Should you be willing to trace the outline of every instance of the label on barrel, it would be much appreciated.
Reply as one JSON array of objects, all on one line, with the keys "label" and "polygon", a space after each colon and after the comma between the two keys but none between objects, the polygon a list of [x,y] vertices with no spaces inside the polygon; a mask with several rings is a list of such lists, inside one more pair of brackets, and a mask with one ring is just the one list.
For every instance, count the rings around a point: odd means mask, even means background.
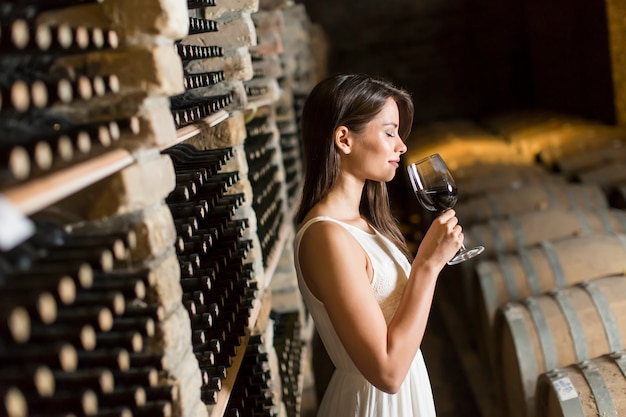
[{"label": "label on barrel", "polygon": [[557,393],[561,402],[562,402],[579,397],[577,391],[569,377],[564,377],[552,381],[553,386]]}]

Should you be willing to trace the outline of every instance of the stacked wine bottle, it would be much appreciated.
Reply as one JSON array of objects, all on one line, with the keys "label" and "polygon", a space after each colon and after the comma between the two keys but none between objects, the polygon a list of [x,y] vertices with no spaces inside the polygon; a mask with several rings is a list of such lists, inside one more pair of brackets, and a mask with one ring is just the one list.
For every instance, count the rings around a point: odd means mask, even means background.
[{"label": "stacked wine bottle", "polygon": [[[232,100],[231,94],[212,94],[206,92],[212,87],[224,81],[226,77],[223,70],[196,72],[189,72],[186,68],[186,64],[192,61],[220,58],[224,56],[223,47],[216,45],[202,46],[185,44],[178,41],[174,45],[183,63],[185,92],[174,96],[170,97],[171,111],[177,128],[198,122],[212,115],[231,104]],[[187,1],[190,14],[189,21],[189,35],[216,32],[220,29],[217,21],[193,16],[197,8],[201,16],[205,7],[214,7],[215,3],[211,1]]]},{"label": "stacked wine bottle", "polygon": [[271,316],[274,321],[274,347],[276,351],[280,365],[279,372],[281,380],[282,392],[282,397],[286,410],[288,416],[296,417],[300,415],[302,386],[301,377],[302,374],[300,369],[302,354],[303,342],[301,334],[302,329],[299,311],[287,312],[277,312],[273,311]]},{"label": "stacked wine bottle", "polygon": [[254,198],[252,205],[257,215],[258,236],[260,241],[264,264],[266,267],[273,250],[277,245],[281,226],[284,218],[283,204],[285,203],[283,185],[278,175],[279,168],[276,162],[276,132],[269,126],[270,118],[266,116],[258,116],[246,124],[247,137],[245,143],[245,148],[249,171],[248,177],[252,186]]},{"label": "stacked wine bottle", "polygon": [[54,222],[38,222],[36,234],[24,243],[0,256],[0,294],[4,320],[0,332],[2,339],[0,354],[3,415],[14,416],[76,415],[121,416],[170,416],[178,396],[177,388],[161,377],[162,357],[147,353],[145,348],[155,334],[155,321],[159,320],[160,309],[146,301],[146,290],[149,285],[148,271],[132,269],[129,255],[135,243],[134,233],[83,233],[79,230],[70,234]]},{"label": "stacked wine bottle", "polygon": [[269,361],[269,355],[263,340],[263,336],[261,334],[251,336],[239,371],[226,410],[226,416],[235,417],[277,417],[274,411],[275,405],[275,400],[271,388],[272,387],[270,366]]},{"label": "stacked wine bottle", "polygon": [[221,389],[221,383],[226,377],[237,348],[245,334],[257,287],[254,281],[252,265],[245,261],[248,252],[251,248],[251,241],[241,237],[248,226],[248,220],[235,218],[236,209],[244,202],[243,194],[229,193],[229,189],[239,180],[239,172],[222,172],[221,168],[233,154],[230,148],[199,150],[190,145],[180,144],[165,151],[173,160],[176,172],[177,187],[166,200],[172,212],[177,229],[178,239],[176,247],[181,268],[181,285],[183,289],[183,302],[191,318],[193,349],[200,366],[203,382],[201,397],[206,404],[214,404]]},{"label": "stacked wine bottle", "polygon": [[31,2],[12,2],[0,7],[0,24],[2,31],[0,42],[0,128],[4,132],[0,144],[0,187],[14,185],[32,178],[38,177],[83,160],[103,153],[114,145],[124,133],[137,134],[138,126],[137,121],[131,118],[113,119],[79,119],[70,111],[73,107],[119,93],[120,85],[117,75],[113,73],[87,73],[85,68],[77,68],[68,63],[67,58],[118,48],[119,40],[115,30],[90,26],[71,26],[63,23],[49,24],[40,23],[39,18],[42,13],[54,11],[91,1],[35,1]]}]

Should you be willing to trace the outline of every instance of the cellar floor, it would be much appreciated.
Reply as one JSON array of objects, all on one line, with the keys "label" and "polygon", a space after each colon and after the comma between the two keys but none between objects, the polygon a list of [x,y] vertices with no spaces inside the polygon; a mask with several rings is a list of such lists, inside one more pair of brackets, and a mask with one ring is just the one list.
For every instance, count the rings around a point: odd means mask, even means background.
[{"label": "cellar floor", "polygon": [[[422,345],[422,350],[429,373],[433,390],[438,417],[482,417],[475,402],[470,387],[450,336],[447,331],[445,324],[438,308],[434,306],[432,310],[430,319]],[[302,400],[302,417],[315,417],[317,402],[313,383],[306,383],[306,376],[305,381]]]}]

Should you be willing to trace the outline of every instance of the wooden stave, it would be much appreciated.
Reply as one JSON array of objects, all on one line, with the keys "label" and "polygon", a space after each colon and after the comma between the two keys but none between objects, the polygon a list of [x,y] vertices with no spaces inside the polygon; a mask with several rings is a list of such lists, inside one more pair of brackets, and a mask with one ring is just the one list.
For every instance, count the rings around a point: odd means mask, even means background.
[{"label": "wooden stave", "polygon": [[576,207],[589,210],[604,209],[608,207],[607,198],[600,187],[594,184],[572,184],[558,185],[548,183],[544,184],[524,186],[514,190],[501,191],[483,196],[475,197],[465,200],[454,207],[465,228],[472,224],[484,222],[494,218],[501,218],[519,214],[530,211],[544,210],[550,208],[560,208]]},{"label": "wooden stave", "polygon": [[622,350],[561,368],[555,369],[541,374],[538,378],[535,396],[536,400],[536,408],[535,413],[537,417],[591,417],[610,416],[614,417],[626,415],[626,401],[620,398],[626,390],[626,352]]},{"label": "wooden stave", "polygon": [[[493,357],[495,349],[493,336],[495,319],[498,309],[510,302],[516,302],[586,281],[623,273],[626,269],[626,261],[619,261],[626,258],[626,234],[591,234],[584,236],[543,243],[542,245],[526,249],[522,252],[503,256],[498,260],[491,260],[480,261],[476,268],[476,274],[473,278],[471,291],[474,311],[477,316],[479,336],[478,341],[479,352],[494,366]],[[617,261],[610,265],[604,257],[594,264],[593,253],[585,249],[593,245],[600,252]],[[568,266],[566,261],[571,253],[579,265],[592,265],[588,273],[582,274],[583,269],[576,265]],[[501,265],[514,265],[514,270],[522,272],[515,274],[515,282],[511,281],[512,276],[506,267],[498,269]],[[524,267],[529,264],[534,267],[534,277],[530,278],[525,274]],[[537,282],[531,283],[523,280],[534,278]],[[577,246],[581,249],[578,253],[571,249]],[[525,263],[521,257],[527,257]],[[550,273],[550,280],[545,278]]]},{"label": "wooden stave", "polygon": [[[530,297],[522,302],[512,302],[499,309],[496,319],[495,331],[498,342],[495,354],[496,370],[496,385],[499,390],[499,400],[510,417],[535,417],[535,399],[536,383],[540,374],[559,368],[621,350],[626,342],[626,300],[622,295],[626,290],[626,275],[618,275],[585,282],[540,296]],[[575,318],[579,321],[577,325],[562,312],[567,309],[557,304],[556,298],[564,300],[563,304],[570,304],[569,312],[572,312],[572,304],[582,304],[584,308],[573,309]],[[594,301],[591,294],[599,292],[598,301]],[[587,325],[583,326],[580,321],[582,316]],[[541,332],[536,329],[546,329],[552,332]],[[575,330],[577,326],[583,329],[583,333]],[[517,352],[515,356],[508,355],[513,351]],[[615,291],[611,286],[619,287]],[[543,317],[543,325],[542,321],[536,317]],[[553,340],[551,344],[545,340]],[[556,346],[554,340],[558,341]]]}]

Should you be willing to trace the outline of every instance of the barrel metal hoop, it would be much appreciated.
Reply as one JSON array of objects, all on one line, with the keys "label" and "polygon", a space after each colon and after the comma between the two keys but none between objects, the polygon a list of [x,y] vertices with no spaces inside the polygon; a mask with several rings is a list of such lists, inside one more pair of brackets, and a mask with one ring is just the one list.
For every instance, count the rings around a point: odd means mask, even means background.
[{"label": "barrel metal hoop", "polygon": [[605,232],[609,233],[614,232],[614,230],[611,224],[611,220],[609,218],[608,213],[606,210],[602,209],[596,209],[595,212],[598,216],[600,219],[602,224],[605,231]]},{"label": "barrel metal hoop", "polygon": [[532,294],[539,294],[543,292],[540,285],[536,270],[531,260],[529,253],[524,247],[518,249],[518,256],[526,275],[527,280],[529,284]]},{"label": "barrel metal hoop", "polygon": [[[562,207],[562,204],[560,204],[558,198],[557,200],[556,194],[554,191],[554,187],[549,183],[548,183],[544,185],[544,190],[548,198],[549,202],[549,206],[555,208]],[[567,194],[568,188],[566,187],[562,187],[561,190],[564,189]]]},{"label": "barrel metal hoop", "polygon": [[616,236],[624,248],[625,250],[626,248],[626,234],[620,233],[612,233],[612,235]]},{"label": "barrel metal hoop", "polygon": [[517,248],[522,248],[527,246],[526,240],[524,236],[523,230],[518,218],[512,215],[509,219],[515,239],[517,244]]},{"label": "barrel metal hoop", "polygon": [[589,359],[589,355],[587,343],[585,336],[583,327],[575,310],[571,304],[569,297],[560,291],[553,291],[551,294],[562,312],[567,323],[571,338],[574,344],[574,349],[577,361],[581,361]]},{"label": "barrel metal hoop", "polygon": [[589,295],[601,319],[606,335],[610,350],[615,351],[622,350],[624,347],[622,342],[622,338],[620,334],[620,330],[616,320],[609,306],[609,303],[602,292],[595,283],[588,281],[579,284]]},{"label": "barrel metal hoop", "polygon": [[516,281],[515,276],[512,269],[510,256],[504,255],[506,256],[498,256],[497,259],[503,274],[504,282],[506,288],[509,295],[509,300],[518,300],[521,298],[518,290]]},{"label": "barrel metal hoop", "polygon": [[598,415],[605,417],[618,417],[615,406],[611,397],[610,391],[607,387],[603,377],[595,364],[587,362],[577,364],[588,384],[593,394],[595,402],[597,407]]},{"label": "barrel metal hoop", "polygon": [[586,213],[582,211],[579,207],[575,206],[577,207],[572,207],[572,210],[576,215],[581,225],[585,232],[586,233],[592,233],[593,231],[590,225],[589,220],[587,217]]},{"label": "barrel metal hoop", "polygon": [[[581,186],[581,190],[583,195],[583,200],[586,204],[586,207],[591,210],[594,211],[598,209],[598,207],[591,202],[595,200],[593,200],[593,196],[591,194],[591,188],[586,187],[584,184]],[[576,205],[575,203],[574,206]]]},{"label": "barrel metal hoop", "polygon": [[565,278],[564,272],[553,245],[548,241],[541,242],[541,246],[551,268],[555,280],[556,288],[564,288],[568,286],[568,284]]},{"label": "barrel metal hoop", "polygon": [[497,224],[497,221],[493,220],[489,220],[488,225],[492,233],[494,246],[497,253],[502,253],[506,252],[505,244]]},{"label": "barrel metal hoop", "polygon": [[522,382],[526,398],[534,397],[534,393],[538,372],[535,354],[531,344],[528,342],[530,338],[530,333],[525,321],[522,316],[521,311],[521,307],[509,304],[504,310],[508,321],[511,327],[511,331],[514,341],[515,350],[520,366],[519,368],[522,373]]},{"label": "barrel metal hoop", "polygon": [[544,314],[538,303],[532,298],[526,298],[523,302],[530,314],[530,316],[536,329],[544,359],[544,368],[547,370],[551,370],[556,368],[560,365],[554,342]]},{"label": "barrel metal hoop", "polygon": [[476,268],[481,291],[485,299],[485,303],[487,311],[496,311],[497,307],[503,303],[498,298],[494,283],[494,278],[492,269],[488,263],[480,262]]},{"label": "barrel metal hoop", "polygon": [[624,378],[626,378],[626,352],[622,351],[618,352],[614,352],[610,354],[609,355],[609,356],[620,370]]},{"label": "barrel metal hoop", "polygon": [[551,374],[547,373],[546,375],[549,379],[552,386],[557,395],[563,416],[572,417],[585,417],[585,413],[582,407],[578,394],[569,377],[564,376],[560,373]]}]

